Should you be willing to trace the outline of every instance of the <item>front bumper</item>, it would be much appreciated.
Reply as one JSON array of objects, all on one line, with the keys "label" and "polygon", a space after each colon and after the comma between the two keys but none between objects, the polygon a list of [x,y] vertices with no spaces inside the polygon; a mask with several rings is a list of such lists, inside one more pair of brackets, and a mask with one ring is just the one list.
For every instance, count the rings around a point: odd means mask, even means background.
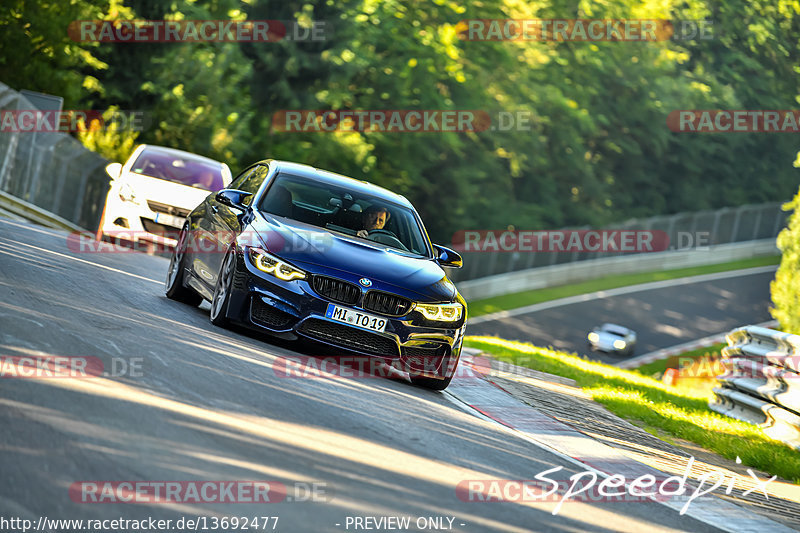
[{"label": "front bumper", "polygon": [[[185,221],[185,217],[152,210],[147,201],[134,202],[122,200],[116,192],[112,190],[108,193],[102,224],[100,230],[104,236],[119,244],[135,246],[139,243],[152,243],[168,249],[173,248],[177,243],[177,238]],[[173,208],[184,212],[188,210]]]},{"label": "front bumper", "polygon": [[623,354],[632,353],[635,347],[635,343],[627,343],[624,347],[620,348],[615,347],[612,342],[606,342],[602,341],[598,342],[591,342],[590,340],[589,345],[592,350],[597,351],[608,353],[616,353]]},{"label": "front bumper", "polygon": [[338,322],[326,317],[326,312],[330,303],[351,309],[362,310],[358,305],[346,305],[324,298],[313,289],[310,279],[283,281],[260,272],[240,250],[237,254],[236,268],[228,311],[228,319],[244,326],[284,338],[304,337],[325,344],[334,349],[380,359],[401,369],[420,376],[443,379],[452,376],[459,358],[465,329],[466,317],[451,327],[434,326],[421,324],[418,315],[412,312],[402,317],[389,317],[368,309],[363,312],[387,319],[385,332],[375,332]]}]

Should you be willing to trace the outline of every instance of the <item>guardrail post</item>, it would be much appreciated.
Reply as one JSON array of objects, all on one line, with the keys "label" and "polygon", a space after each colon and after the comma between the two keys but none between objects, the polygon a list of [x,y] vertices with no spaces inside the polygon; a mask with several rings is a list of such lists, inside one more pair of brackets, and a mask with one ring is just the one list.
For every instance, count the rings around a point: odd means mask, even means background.
[{"label": "guardrail post", "polygon": [[783,223],[785,220],[785,213],[779,205],[776,215],[773,230],[773,236],[777,237],[782,228]]},{"label": "guardrail post", "polygon": [[2,167],[0,167],[0,190],[11,192],[7,188],[7,183],[14,165],[14,162],[18,144],[18,133],[11,133],[5,156],[3,160]]},{"label": "guardrail post", "polygon": [[738,242],[738,229],[739,229],[742,212],[743,209],[740,207],[737,208],[732,231],[731,232],[730,242]]}]

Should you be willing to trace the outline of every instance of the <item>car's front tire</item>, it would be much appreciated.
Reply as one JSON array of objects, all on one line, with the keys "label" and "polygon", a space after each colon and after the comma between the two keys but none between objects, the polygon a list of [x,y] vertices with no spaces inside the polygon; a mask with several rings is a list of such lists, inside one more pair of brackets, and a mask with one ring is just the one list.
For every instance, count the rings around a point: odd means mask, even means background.
[{"label": "car's front tire", "polygon": [[411,384],[432,390],[440,391],[446,389],[452,380],[452,376],[442,379],[432,378],[421,376],[410,375]]},{"label": "car's front tire", "polygon": [[412,384],[431,390],[441,391],[447,388],[456,372],[460,360],[460,356],[456,356],[454,360],[451,353],[442,363],[439,372],[446,376],[442,378],[433,378],[409,372],[409,377]]},{"label": "car's front tire", "polygon": [[186,250],[188,234],[188,225],[185,225],[180,234],[178,242],[175,247],[170,263],[165,284],[165,293],[168,298],[194,306],[199,305],[203,298],[190,288],[184,286],[185,267],[184,262],[186,255]]},{"label": "car's front tire", "polygon": [[232,248],[226,255],[221,269],[217,278],[217,282],[211,303],[210,320],[215,326],[225,327],[229,325],[228,310],[234,275],[235,263],[235,252]]}]

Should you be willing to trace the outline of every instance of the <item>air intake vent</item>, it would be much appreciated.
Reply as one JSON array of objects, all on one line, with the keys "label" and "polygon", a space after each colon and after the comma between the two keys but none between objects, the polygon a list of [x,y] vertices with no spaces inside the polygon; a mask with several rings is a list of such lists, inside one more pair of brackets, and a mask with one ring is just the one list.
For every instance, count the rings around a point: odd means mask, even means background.
[{"label": "air intake vent", "polygon": [[408,313],[411,309],[413,304],[411,300],[395,295],[378,291],[369,291],[364,299],[363,308],[380,314],[399,317]]},{"label": "air intake vent", "polygon": [[319,319],[310,318],[304,321],[301,325],[298,332],[312,338],[334,344],[352,350],[371,355],[394,358],[399,356],[397,343],[386,337],[343,324],[339,324]]},{"label": "air intake vent", "polygon": [[325,298],[338,303],[349,305],[353,305],[358,302],[361,294],[360,288],[355,284],[334,278],[323,276],[314,276],[313,281],[313,287],[316,292]]},{"label": "air intake vent", "polygon": [[264,303],[258,298],[251,299],[251,317],[253,321],[262,325],[275,329],[282,329],[288,326],[291,321],[295,318],[290,314]]},{"label": "air intake vent", "polygon": [[149,208],[153,211],[159,213],[163,213],[185,218],[189,215],[190,211],[191,210],[172,206],[165,204],[149,200],[147,202]]}]

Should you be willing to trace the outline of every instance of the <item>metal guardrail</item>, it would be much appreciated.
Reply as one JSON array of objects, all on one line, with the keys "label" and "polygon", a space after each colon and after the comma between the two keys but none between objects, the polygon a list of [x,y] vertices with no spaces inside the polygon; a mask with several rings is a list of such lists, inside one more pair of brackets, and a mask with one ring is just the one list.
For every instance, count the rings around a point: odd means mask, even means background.
[{"label": "metal guardrail", "polygon": [[0,209],[4,210],[15,215],[44,226],[52,228],[84,233],[85,229],[78,226],[66,220],[43,209],[4,192],[0,190]]},{"label": "metal guardrail", "polygon": [[774,239],[762,240],[716,245],[706,250],[677,250],[644,254],[636,254],[619,257],[609,257],[512,272],[456,283],[461,294],[469,301],[589,280],[604,276],[629,274],[694,267],[728,262],[756,257],[781,254]]},{"label": "metal guardrail", "polygon": [[[782,202],[762,203],[723,208],[716,210],[680,213],[626,221],[607,225],[602,229],[663,231],[676,247],[670,251],[687,251],[685,239],[688,235],[704,234],[704,243],[711,247],[728,244],[770,239],[774,240],[785,224],[790,213],[782,210]],[[464,267],[448,274],[455,283],[480,279],[500,274],[552,267],[614,257],[641,257],[652,254],[623,252],[527,252],[463,251]],[[593,229],[588,227],[571,229]]]},{"label": "metal guardrail", "polygon": [[[98,227],[110,181],[104,169],[109,161],[85,147],[77,140],[65,132],[38,132],[0,131],[0,190],[33,205],[37,206],[77,226],[93,231]],[[35,110],[34,105],[18,92],[0,82],[0,110]]]},{"label": "metal guardrail", "polygon": [[722,414],[757,425],[769,436],[800,450],[800,336],[756,326],[748,326],[731,331],[725,338],[729,345],[722,350],[722,363],[727,372],[717,377],[719,387],[714,388],[715,398],[708,404],[711,409]]}]

